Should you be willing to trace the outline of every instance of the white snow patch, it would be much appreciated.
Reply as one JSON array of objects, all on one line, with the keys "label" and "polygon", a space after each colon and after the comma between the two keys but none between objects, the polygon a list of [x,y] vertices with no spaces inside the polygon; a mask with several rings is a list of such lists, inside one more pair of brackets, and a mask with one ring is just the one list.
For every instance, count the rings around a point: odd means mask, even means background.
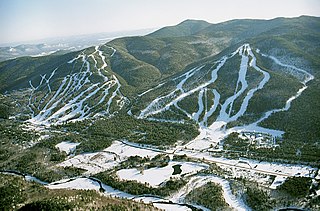
[{"label": "white snow patch", "polygon": [[270,186],[271,189],[276,189],[276,188],[284,183],[287,177],[280,176],[276,176],[276,177],[273,182]]},{"label": "white snow patch", "polygon": [[90,190],[97,190],[97,192],[100,188],[100,187],[99,183],[87,178],[78,178],[73,180],[59,184],[59,181],[45,186],[49,188],[50,189],[73,189]]},{"label": "white snow patch", "polygon": [[78,155],[67,160],[59,164],[59,166],[65,167],[67,166],[71,166],[87,170],[87,172],[85,172],[86,175],[95,174],[112,168],[117,165],[119,163],[115,160],[116,156],[110,153],[106,152],[98,152],[96,153],[86,153]]},{"label": "white snow patch", "polygon": [[66,166],[71,166],[88,170],[84,173],[87,175],[95,174],[112,168],[119,164],[119,162],[127,159],[128,157],[133,156],[147,157],[152,158],[160,153],[151,150],[138,148],[136,147],[126,145],[119,141],[115,141],[111,146],[107,148],[100,152],[90,153],[86,153],[78,155],[67,160],[57,165],[65,167]]},{"label": "white snow patch", "polygon": [[[181,176],[179,175],[194,173],[203,169],[208,168],[208,165],[188,162],[179,162],[171,161],[167,166],[159,168],[152,168],[141,171],[137,169],[123,169],[118,171],[117,174],[118,175],[120,179],[127,180],[135,180],[142,183],[147,183],[154,187],[158,186],[162,183],[171,178],[176,178]],[[176,165],[181,165],[181,170],[182,170],[181,174],[173,175],[172,175],[174,171],[173,166]]]},{"label": "white snow patch", "polygon": [[65,141],[63,142],[62,142],[56,145],[55,147],[59,149],[61,151],[63,151],[67,153],[67,155],[68,155],[74,152],[76,148],[80,143],[76,143]]},{"label": "white snow patch", "polygon": [[187,207],[179,205],[173,204],[156,203],[155,203],[153,203],[153,206],[158,208],[161,209],[168,211],[191,211],[191,209]]},{"label": "white snow patch", "polygon": [[146,157],[152,158],[159,154],[159,152],[153,151],[148,149],[135,147],[134,146],[130,146],[119,141],[115,141],[112,145],[104,150],[105,151],[116,153],[120,158],[122,160],[123,160],[131,156],[135,156]]}]

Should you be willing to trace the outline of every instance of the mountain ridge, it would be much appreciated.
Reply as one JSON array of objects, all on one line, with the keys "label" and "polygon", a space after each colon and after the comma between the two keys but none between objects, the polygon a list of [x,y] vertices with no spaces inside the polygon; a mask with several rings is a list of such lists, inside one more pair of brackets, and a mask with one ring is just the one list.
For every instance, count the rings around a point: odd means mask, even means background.
[{"label": "mountain ridge", "polygon": [[[208,107],[212,106],[212,102],[204,103],[203,98],[209,99],[216,103],[215,98],[220,97],[221,103],[234,95],[234,109],[240,109],[242,100],[246,100],[245,91],[236,95],[238,87],[237,76],[241,58],[247,56],[239,54],[239,48],[249,48],[253,50],[240,50],[251,56],[249,60],[255,60],[261,69],[268,72],[271,78],[264,88],[255,92],[254,96],[248,100],[248,111],[244,112],[237,118],[228,123],[223,127],[234,127],[252,123],[269,110],[279,109],[302,87],[301,82],[304,75],[295,71],[302,69],[315,77],[314,81],[318,81],[319,73],[318,69],[319,63],[314,55],[319,51],[316,47],[320,42],[318,35],[320,24],[318,17],[300,17],[298,18],[278,18],[270,20],[237,20],[229,21],[219,24],[210,24],[202,21],[188,20],[170,28],[169,33],[173,30],[179,30],[182,25],[192,26],[199,23],[193,35],[155,37],[150,35],[144,36],[119,38],[111,41],[106,44],[63,55],[28,59],[28,57],[7,61],[0,64],[1,85],[0,90],[9,91],[18,88],[28,88],[31,94],[29,101],[30,110],[34,112],[30,121],[34,123],[48,125],[101,116],[112,117],[123,109],[129,114],[141,118],[146,118],[141,112],[155,100],[159,99],[163,100],[168,93],[172,99],[154,105],[159,108],[169,103],[165,110],[153,115],[149,119],[160,121],[177,122],[192,121],[202,127],[204,122],[211,124],[219,120],[219,111],[234,115],[238,110],[232,110],[232,104],[225,104],[226,108],[216,107],[217,112],[212,112],[211,116],[207,116],[202,106]],[[179,95],[208,81],[210,69],[214,67],[224,58],[237,51],[239,55],[229,60],[217,76],[217,81],[206,88],[202,88],[193,93],[180,99],[171,105],[170,101]],[[262,75],[248,65],[248,90],[253,89],[261,79]],[[69,96],[63,96],[59,88],[68,90]],[[287,88],[279,85],[280,81],[287,83]],[[270,128],[276,129],[282,125],[277,123]],[[266,120],[261,123],[270,126],[270,120]],[[320,85],[310,82],[312,89]],[[52,83],[45,83],[52,74]],[[17,73],[21,67],[25,67],[22,73]],[[15,68],[16,75],[10,75]],[[304,108],[307,102],[300,102]],[[301,50],[304,46],[308,46],[307,50]],[[233,84],[225,84],[229,79]],[[165,34],[166,28],[159,31]],[[264,100],[270,103],[263,105]],[[181,82],[181,78],[185,78],[185,82]],[[272,116],[280,116],[281,112]],[[183,84],[176,90],[179,83]],[[53,97],[56,101],[49,101]],[[208,120],[200,121],[204,117]],[[267,28],[263,23],[268,23]],[[285,112],[290,115],[290,110]],[[311,23],[305,24],[306,20]],[[212,94],[210,90],[215,90]]]}]

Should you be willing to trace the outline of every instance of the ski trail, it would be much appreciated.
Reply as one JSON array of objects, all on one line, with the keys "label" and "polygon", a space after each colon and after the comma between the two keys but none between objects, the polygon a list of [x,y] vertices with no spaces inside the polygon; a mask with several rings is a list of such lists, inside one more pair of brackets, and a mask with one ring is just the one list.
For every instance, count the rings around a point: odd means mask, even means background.
[{"label": "ski trail", "polygon": [[116,49],[110,46],[109,48],[113,50],[113,53],[109,56],[112,57],[115,55],[116,51]]},{"label": "ski trail", "polygon": [[285,67],[296,71],[305,75],[305,78],[302,83],[305,85],[306,85],[306,83],[314,79],[314,76],[305,70],[295,67],[295,66],[282,63],[280,60],[273,56],[268,55],[261,53],[259,53],[263,56],[271,59],[277,64],[283,67]]},{"label": "ski trail", "polygon": [[261,118],[257,121],[252,124],[256,125],[268,118],[270,115],[278,112],[285,111],[289,110],[289,109],[291,106],[292,101],[299,97],[303,91],[307,88],[307,86],[303,86],[305,87],[300,88],[296,94],[288,99],[286,102],[284,107],[279,109],[276,109],[266,112],[262,118]]},{"label": "ski trail", "polygon": [[[28,106],[32,113],[32,118],[26,121],[36,124],[50,125],[63,123],[67,121],[79,121],[95,115],[99,113],[99,115],[111,115],[110,107],[116,97],[118,97],[115,106],[116,109],[121,109],[127,100],[120,92],[121,84],[115,75],[112,75],[111,79],[110,79],[102,73],[107,66],[106,58],[103,51],[100,50],[100,46],[96,46],[94,52],[88,55],[83,51],[73,59],[67,62],[67,64],[73,64],[72,74],[66,75],[61,81],[58,88],[55,90],[51,90],[51,79],[55,77],[56,69],[51,73],[49,78],[44,75],[40,75],[41,79],[38,86],[36,88],[30,80],[31,93]],[[39,102],[36,101],[35,94],[38,91],[43,88],[43,84],[47,86],[48,92]],[[93,83],[91,82],[90,77],[95,73],[104,80],[103,82]],[[50,100],[44,104],[45,100],[49,95],[49,93],[53,93]],[[95,98],[93,99],[98,99],[97,103],[93,104],[89,100]],[[115,54],[116,49],[108,47],[113,50],[111,57]],[[102,62],[101,67],[98,67],[98,59]],[[89,62],[88,58],[92,58],[93,64]],[[114,91],[110,92],[111,87],[114,87]],[[79,69],[76,69],[76,64],[78,64]],[[39,108],[38,111],[34,108]]]},{"label": "ski trail", "polygon": [[199,118],[199,117],[203,111],[204,110],[203,97],[204,93],[204,89],[201,89],[198,96],[198,107],[199,107],[197,112],[192,114],[192,118],[196,121],[198,122]]},{"label": "ski trail", "polygon": [[204,127],[207,126],[207,122],[209,117],[212,116],[212,115],[216,110],[219,104],[220,99],[220,95],[215,88],[214,90],[213,88],[212,92],[214,96],[213,100],[213,104],[209,110],[209,111],[205,113],[204,117],[202,122],[200,122],[200,126]]},{"label": "ski trail", "polygon": [[103,63],[103,65],[99,68],[98,69],[98,73],[102,78],[103,76],[103,78],[105,82],[108,81],[108,77],[106,77],[106,76],[102,74],[101,70],[103,70],[108,66],[105,60],[106,60],[105,56],[104,56],[102,51],[98,49],[100,48],[98,47],[96,47],[96,51],[98,51],[98,53]]},{"label": "ski trail", "polygon": [[[193,71],[197,71],[201,70],[204,66],[202,66],[195,68],[184,74],[185,78],[179,83],[174,91],[169,94],[165,96],[159,97],[152,101],[145,109],[140,112],[139,118],[141,118],[156,114],[169,109],[171,107],[170,106],[174,105],[186,97],[204,88],[214,82],[217,78],[217,73],[219,69],[223,66],[226,61],[228,57],[224,57],[218,61],[218,66],[213,70],[211,74],[211,78],[208,82],[204,83],[197,87],[186,92],[183,89],[183,84],[194,74],[189,74]],[[177,91],[183,92],[181,94],[174,98],[171,102],[167,103],[166,102],[164,106],[159,105],[159,101],[166,98],[170,97]],[[179,76],[177,79],[182,77]]]},{"label": "ski trail", "polygon": [[[314,79],[314,76],[306,71],[296,67],[282,63],[276,58],[275,57],[260,53],[260,50],[255,51],[261,54],[262,56],[270,58],[276,63],[281,66],[294,69],[294,70],[299,72],[303,74],[305,74],[305,79],[301,82],[304,86],[298,90],[296,94],[290,97],[282,108],[275,109],[265,112],[261,118],[254,122],[248,125],[244,126],[236,127],[229,129],[228,134],[234,131],[240,132],[241,131],[252,131],[266,133],[270,134],[274,137],[279,137],[283,135],[284,133],[283,131],[266,128],[265,128],[258,126],[258,124],[270,117],[273,114],[278,112],[287,111],[290,109],[291,105],[292,102],[301,95],[304,90],[308,88],[306,84],[310,81]],[[270,77],[270,75],[256,66],[256,59],[254,58],[251,63],[252,66],[257,70],[263,73],[264,74],[264,78],[257,88],[257,89],[261,89],[268,81]],[[246,104],[243,104],[245,108],[247,105],[247,101]],[[253,96],[253,93],[247,93],[251,95],[252,94]],[[252,92],[257,91],[256,89]]]},{"label": "ski trail", "polygon": [[143,93],[136,95],[139,97],[140,97],[158,88],[162,87],[165,83],[160,83],[160,84],[152,88],[147,90],[145,92],[141,92]]},{"label": "ski trail", "polygon": [[[212,135],[216,133],[216,137],[222,138],[226,136],[230,131],[247,129],[250,130],[262,131],[276,136],[283,134],[283,132],[257,126],[261,122],[274,113],[282,111],[286,111],[290,109],[292,101],[299,97],[306,88],[309,81],[314,79],[313,75],[304,70],[291,65],[285,64],[275,57],[262,54],[259,50],[255,51],[263,56],[270,58],[272,61],[281,66],[291,70],[291,74],[296,72],[303,76],[302,84],[304,85],[296,94],[287,100],[283,108],[278,108],[265,112],[261,118],[255,122],[243,127],[236,127],[226,130],[225,127],[229,122],[235,121],[246,113],[250,101],[257,91],[263,89],[270,79],[270,74],[256,65],[257,60],[249,44],[244,44],[232,53],[227,56],[221,57],[209,71],[211,72],[211,79],[196,86],[187,91],[183,87],[186,85],[188,80],[205,66],[196,67],[177,77],[171,80],[178,82],[176,86],[169,94],[157,97],[142,110],[138,118],[145,118],[169,110],[172,105],[182,112],[189,118],[195,120],[199,125],[201,130],[207,130],[206,134],[210,134],[212,140],[217,140]],[[229,97],[223,102],[221,102],[221,97],[217,90],[207,87],[216,81],[218,72],[227,60],[235,56],[236,55],[241,56],[241,59],[236,86],[233,95]],[[195,113],[190,114],[179,106],[178,103],[195,92],[199,92],[198,97],[198,109]],[[249,83],[246,79],[247,71],[249,67],[262,74],[262,79],[253,87],[249,89]],[[239,109],[240,110],[234,111],[233,105],[240,96],[244,96]],[[215,121],[210,125],[208,125],[208,120],[217,110],[219,113]],[[158,88],[165,84],[159,84],[159,85],[139,95],[141,96]],[[214,98],[212,99],[207,99],[207,89],[212,91]],[[208,100],[213,100],[213,105],[209,108],[207,108]],[[199,137],[205,137],[204,133],[200,133]],[[203,112],[204,114],[202,119],[199,118]],[[203,94],[205,99],[203,101]]]},{"label": "ski trail", "polygon": [[[193,72],[195,72],[202,68],[203,66],[199,68],[194,68],[189,71],[181,76],[178,77],[173,79],[174,81],[180,78],[185,77],[182,81],[181,80],[177,86],[176,85],[177,88],[170,93],[164,96],[159,97],[155,99],[140,113],[139,118],[147,117],[147,116],[159,113],[163,111],[168,109],[171,105],[175,104],[180,100],[178,100],[175,102],[171,102],[170,106],[169,104],[165,105],[166,106],[162,108],[158,108],[162,106],[158,105],[160,104],[162,100],[166,100],[172,98],[174,98],[176,94],[180,91],[182,93],[184,93],[184,91],[182,87],[185,81],[195,73]],[[152,112],[149,111],[152,110],[156,110]],[[183,96],[181,99],[184,98]]]},{"label": "ski trail", "polygon": [[270,58],[276,63],[281,66],[284,67],[290,68],[303,74],[305,74],[305,78],[302,82],[302,83],[304,86],[298,90],[296,94],[288,99],[286,102],[284,108],[274,109],[265,113],[262,118],[251,124],[251,125],[255,126],[257,125],[266,119],[271,115],[275,113],[283,111],[287,111],[290,109],[292,101],[299,97],[305,89],[309,86],[305,85],[310,81],[314,79],[314,76],[306,71],[291,65],[288,65],[281,62],[276,58],[275,57],[266,55],[261,53],[262,56]]},{"label": "ski trail", "polygon": [[249,90],[242,103],[239,111],[233,116],[228,120],[230,121],[234,121],[236,120],[246,112],[250,99],[252,98],[255,92],[263,88],[270,78],[270,74],[268,72],[264,71],[256,65],[256,58],[252,52],[251,48],[248,45],[247,50],[248,54],[251,58],[251,60],[249,66],[253,67],[254,69],[263,74],[263,79],[262,79],[257,87],[250,90]]},{"label": "ski trail", "polygon": [[[230,97],[222,104],[219,116],[218,115],[217,121],[223,121],[228,122],[230,121],[230,117],[235,99],[239,97],[246,89],[248,86],[248,84],[245,78],[246,76],[248,65],[249,58],[245,54],[245,52],[248,46],[246,45],[244,45],[241,49],[240,47],[239,55],[241,55],[241,61],[239,73],[238,80],[236,84],[236,88],[233,96]],[[240,86],[241,83],[241,88],[238,92],[238,87]],[[228,111],[226,110],[229,109]]]},{"label": "ski trail", "polygon": [[[183,90],[183,86],[186,82],[189,79],[197,72],[201,70],[205,65],[200,66],[196,67],[177,77],[171,80],[175,81],[180,80],[175,89],[170,93],[164,96],[160,96],[155,99],[144,109],[140,113],[139,118],[145,118],[151,115],[154,115],[167,110],[173,105],[185,113],[188,114],[185,110],[181,109],[177,104],[178,102],[182,100],[186,97],[192,94],[205,88],[216,81],[218,72],[223,66],[227,60],[235,56],[241,49],[241,46],[229,56],[225,56],[221,57],[218,61],[214,62],[214,64],[209,71],[211,71],[211,79],[208,81],[188,91]],[[193,115],[188,115],[188,117],[191,116],[191,120]],[[217,64],[216,68],[213,67]]]}]

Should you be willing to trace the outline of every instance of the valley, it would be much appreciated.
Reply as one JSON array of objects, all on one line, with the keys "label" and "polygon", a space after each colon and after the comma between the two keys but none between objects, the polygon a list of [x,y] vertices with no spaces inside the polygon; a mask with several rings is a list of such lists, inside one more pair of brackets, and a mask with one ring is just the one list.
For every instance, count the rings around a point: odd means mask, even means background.
[{"label": "valley", "polygon": [[[294,19],[274,19],[274,27],[262,29],[250,21],[238,20],[239,23],[246,24],[255,32],[241,35],[227,33],[234,25],[233,21],[219,26],[195,21],[183,22],[175,27],[179,28],[197,25],[193,34],[171,34],[175,28],[165,28],[143,37],[118,38],[107,43],[87,48],[77,52],[38,58],[8,60],[0,63],[0,77],[11,82],[1,84],[0,124],[1,145],[0,168],[2,177],[24,178],[24,182],[37,183],[47,191],[64,190],[94,190],[90,194],[131,201],[133,206],[145,206],[149,209],[180,210],[275,210],[288,207],[315,210],[319,208],[319,149],[318,141],[319,111],[314,109],[319,103],[319,93],[314,92],[319,86],[319,62],[309,53],[301,52],[295,39],[304,40],[305,34],[301,31],[301,36],[286,42],[279,38],[291,35],[291,31],[283,29],[285,33],[274,35],[275,29],[302,22],[319,24],[319,18],[302,17]],[[26,200],[20,204],[10,203],[4,205],[6,209],[20,208],[28,204]],[[208,39],[217,36],[218,29],[226,33],[219,41]],[[7,184],[1,183],[3,191],[13,191]],[[18,73],[8,74],[13,71],[22,67],[26,67]],[[305,129],[308,125],[300,122],[311,122],[313,126]],[[316,45],[319,41],[318,32],[310,36],[317,37]],[[305,133],[304,140],[298,134]],[[87,192],[78,192],[79,196]],[[269,37],[264,39],[267,32]]]}]

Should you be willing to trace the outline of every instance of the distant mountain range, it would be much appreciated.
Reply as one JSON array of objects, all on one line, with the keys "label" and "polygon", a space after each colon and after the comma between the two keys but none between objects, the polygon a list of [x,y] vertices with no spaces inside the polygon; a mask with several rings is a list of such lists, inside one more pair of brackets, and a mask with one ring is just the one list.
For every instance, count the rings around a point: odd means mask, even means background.
[{"label": "distant mountain range", "polygon": [[36,57],[49,55],[54,54],[63,54],[74,51],[78,51],[91,46],[103,44],[109,41],[118,37],[144,35],[155,30],[153,29],[141,29],[143,30],[126,31],[120,32],[100,33],[84,35],[78,35],[63,37],[54,38],[50,38],[39,40],[30,41],[26,43],[16,43],[0,44],[0,61],[3,61],[24,56],[29,56]]}]

